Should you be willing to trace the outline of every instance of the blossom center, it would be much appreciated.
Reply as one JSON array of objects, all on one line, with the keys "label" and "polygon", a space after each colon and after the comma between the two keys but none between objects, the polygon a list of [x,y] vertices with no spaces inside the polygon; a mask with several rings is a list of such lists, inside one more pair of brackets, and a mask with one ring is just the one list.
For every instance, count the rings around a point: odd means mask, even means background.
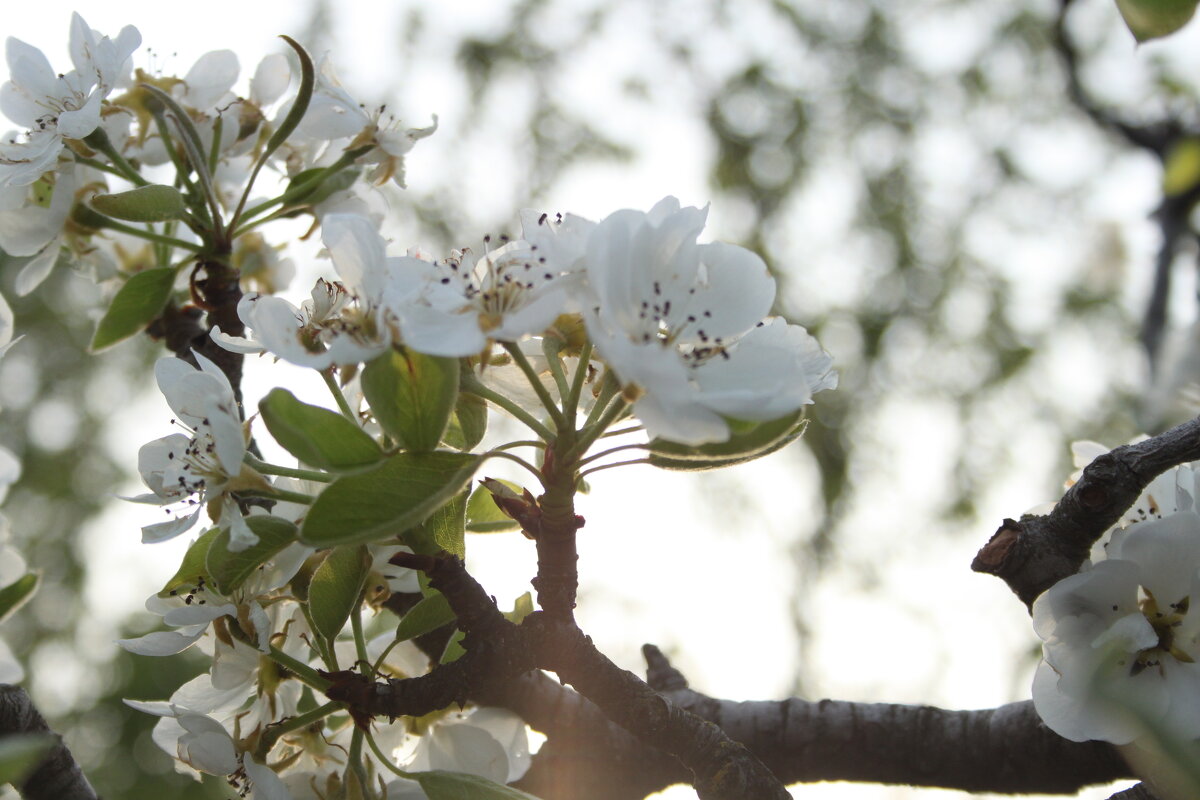
[{"label": "blossom center", "polygon": [[1176,630],[1182,626],[1190,605],[1190,596],[1186,596],[1162,609],[1151,591],[1144,587],[1140,587],[1139,609],[1150,624],[1158,638],[1157,645],[1139,651],[1130,668],[1130,675],[1135,676],[1150,667],[1158,667],[1162,672],[1162,658],[1168,656],[1185,663],[1194,663],[1194,657],[1176,645]]}]

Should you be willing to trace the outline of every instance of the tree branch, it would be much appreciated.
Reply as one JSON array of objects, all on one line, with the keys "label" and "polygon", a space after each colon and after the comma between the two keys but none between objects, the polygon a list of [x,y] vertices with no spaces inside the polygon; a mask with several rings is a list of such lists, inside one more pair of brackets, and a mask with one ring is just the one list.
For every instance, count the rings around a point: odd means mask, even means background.
[{"label": "tree branch", "polygon": [[1200,417],[1140,443],[1119,447],[1097,458],[1085,468],[1079,480],[1067,490],[1055,507],[1046,515],[1025,515],[1018,522],[1007,518],[975,558],[971,566],[974,571],[996,575],[1006,583],[1029,608],[1038,595],[1061,579],[1078,572],[1092,545],[1108,528],[1114,525],[1155,477],[1172,467],[1200,458]]},{"label": "tree branch", "polygon": [[97,796],[60,736],[51,730],[23,688],[6,684],[0,684],[0,737],[14,734],[33,733],[53,736],[55,743],[39,764],[19,788],[22,795],[27,800],[97,800]]}]

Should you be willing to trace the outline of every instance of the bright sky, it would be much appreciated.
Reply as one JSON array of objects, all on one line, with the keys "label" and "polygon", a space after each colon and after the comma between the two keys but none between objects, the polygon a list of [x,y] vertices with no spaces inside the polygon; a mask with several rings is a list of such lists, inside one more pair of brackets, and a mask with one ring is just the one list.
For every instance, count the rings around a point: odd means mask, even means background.
[{"label": "bright sky", "polygon": [[[672,646],[676,661],[700,691],[734,699],[775,699],[787,693],[796,661],[791,642],[789,542],[798,520],[813,519],[816,475],[813,465],[780,455],[722,475],[666,474],[642,467],[598,473],[580,507],[588,522],[581,535],[582,625],[616,661],[640,674],[643,668],[638,649],[644,641]],[[990,532],[942,540],[932,555],[918,534],[922,510],[935,508],[937,489],[919,481],[946,430],[939,422],[946,408],[898,409],[891,423],[911,427],[915,446],[897,453],[894,485],[881,488],[880,512],[862,541],[846,544],[869,552],[885,541],[888,563],[878,591],[864,593],[853,575],[824,583],[813,619],[829,621],[817,631],[812,658],[830,697],[982,707],[1009,701],[1027,690],[1010,685],[1009,659],[1035,644],[1025,612],[998,580],[972,575],[965,567]],[[181,74],[208,49],[234,49],[247,76],[262,55],[285,49],[275,34],[297,32],[306,18],[306,4],[216,0],[175,6],[127,0],[75,4],[43,0],[8,22],[8,32],[44,49],[54,65],[67,65],[66,36],[71,9],[79,8],[93,28],[113,35],[123,24],[136,24],[144,39],[134,63]],[[374,101],[390,89],[404,118],[422,125],[433,112],[445,119],[474,112],[436,73],[397,77],[388,67],[399,19],[398,3],[365,0],[342,4],[333,20],[340,77],[353,93]],[[668,192],[699,206],[707,201],[704,176],[696,168],[705,147],[685,121],[666,115],[644,123],[646,156],[630,171],[581,172],[561,187],[552,202],[596,219],[619,207],[648,207]],[[151,511],[117,503],[89,530],[82,547],[97,577],[89,587],[90,607],[118,612],[134,609],[172,573],[187,542],[181,540],[151,548],[139,544],[137,529]],[[473,538],[469,559],[486,586],[504,605],[527,589],[534,562],[532,545],[515,536]],[[156,393],[118,411],[111,445],[133,466],[139,444],[168,432],[169,410]],[[1032,470],[1009,481],[983,500],[982,519],[1000,520],[1046,499],[1044,476]],[[459,166],[434,136],[409,157],[409,183],[416,188]],[[500,24],[499,3],[470,0],[433,19],[428,36],[438,36],[438,26],[467,25],[482,31]],[[881,799],[916,796],[911,790],[874,787],[822,787],[818,794],[800,787],[796,796]],[[487,217],[508,198],[488,185],[502,182],[502,166],[490,174],[486,166],[464,177],[480,186],[478,216]],[[250,396],[298,377],[302,371],[284,367],[269,379],[252,378]],[[588,98],[608,92],[602,72],[580,70]],[[304,375],[308,401],[323,402],[323,386]],[[1053,160],[1060,149],[1032,149],[1030,157]],[[670,797],[695,796],[690,791],[672,790]],[[897,514],[899,507],[916,508],[917,514]],[[304,265],[310,278],[321,265]]]}]

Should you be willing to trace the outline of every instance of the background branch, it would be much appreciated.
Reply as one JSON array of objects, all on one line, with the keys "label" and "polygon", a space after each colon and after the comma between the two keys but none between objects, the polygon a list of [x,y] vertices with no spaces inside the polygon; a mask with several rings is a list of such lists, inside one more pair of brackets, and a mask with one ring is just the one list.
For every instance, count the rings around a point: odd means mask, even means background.
[{"label": "background branch", "polygon": [[1085,468],[1079,479],[1047,515],[1025,515],[1019,522],[1007,518],[972,562],[972,570],[1000,576],[1029,608],[1038,595],[1061,579],[1078,572],[1092,545],[1108,528],[1115,524],[1155,477],[1172,467],[1200,458],[1200,417],[1140,443],[1119,447],[1097,458]]},{"label": "background branch", "polygon": [[51,730],[23,688],[6,684],[0,684],[0,737],[15,734],[35,733],[53,736],[55,743],[43,759],[41,763],[18,788],[25,800],[97,800],[97,796],[60,736]]}]

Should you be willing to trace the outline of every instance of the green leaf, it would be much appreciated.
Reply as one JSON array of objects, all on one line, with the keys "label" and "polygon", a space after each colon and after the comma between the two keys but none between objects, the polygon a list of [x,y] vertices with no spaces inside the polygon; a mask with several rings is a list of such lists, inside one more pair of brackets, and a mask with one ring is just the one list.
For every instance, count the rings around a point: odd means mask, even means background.
[{"label": "green leaf", "polygon": [[487,429],[488,414],[486,401],[475,395],[463,392],[459,394],[449,425],[443,437],[443,442],[448,446],[461,451],[470,451],[482,441]]},{"label": "green leaf", "polygon": [[293,39],[285,35],[280,36],[296,52],[301,68],[301,80],[296,97],[289,112],[279,127],[270,138],[260,159],[264,163],[266,158],[285,142],[298,126],[307,111],[314,91],[315,81],[315,69],[311,58],[305,49]]},{"label": "green leaf", "polygon": [[427,520],[404,533],[405,542],[417,553],[434,554],[444,550],[461,558],[465,557],[465,516],[467,501],[467,492],[463,491],[453,497],[429,516]]},{"label": "green leaf", "polygon": [[456,630],[447,642],[442,655],[439,661],[440,664],[446,664],[457,660],[466,652],[461,643],[465,637],[465,633],[461,630]]},{"label": "green leaf", "polygon": [[247,525],[260,538],[257,543],[242,551],[234,552],[229,549],[230,531],[221,531],[211,543],[206,556],[206,568],[218,592],[226,596],[239,587],[255,572],[257,568],[297,539],[297,527],[292,523],[279,517],[264,515],[252,515],[245,518]]},{"label": "green leaf", "polygon": [[396,631],[396,641],[405,641],[428,633],[456,620],[456,616],[442,592],[433,591],[430,595],[422,599],[402,617]]},{"label": "green leaf", "polygon": [[1194,16],[1199,0],[1116,0],[1117,6],[1127,26],[1139,43],[1152,39],[1166,36],[1178,30],[1188,23]]},{"label": "green leaf", "polygon": [[389,458],[379,466],[366,472],[341,477],[328,486],[311,506],[301,529],[301,540],[318,547],[354,542],[366,542],[392,537],[418,525],[463,489],[484,458],[462,453],[434,452],[430,453],[400,453]]},{"label": "green leaf", "polygon": [[90,201],[93,208],[103,214],[116,219],[138,222],[159,222],[181,219],[186,211],[186,203],[182,194],[172,186],[162,185],[149,185],[118,193],[93,196]]},{"label": "green leaf", "polygon": [[354,608],[358,603],[371,563],[371,557],[365,545],[343,545],[333,549],[314,573],[308,587],[308,600],[311,619],[315,630],[331,643],[342,629]]},{"label": "green leaf", "polygon": [[[498,533],[520,530],[520,524],[502,511],[493,500],[492,493],[485,487],[481,485],[472,492],[466,508],[466,531],[473,533]],[[502,480],[500,482],[512,489],[519,496],[523,491],[522,487],[510,481]]]},{"label": "green leaf", "polygon": [[299,401],[292,393],[284,389],[276,388],[260,401],[259,410],[268,429],[277,442],[303,463],[320,469],[332,471],[355,471],[375,465],[383,459],[382,450],[372,437],[344,416],[331,410]]},{"label": "green leaf", "polygon": [[445,433],[457,400],[459,377],[459,365],[457,359],[429,356],[407,349],[402,351],[392,349],[365,365],[361,377],[362,391],[378,421],[384,430],[408,450],[422,452],[435,449]]},{"label": "green leaf", "polygon": [[40,579],[38,573],[28,572],[16,581],[0,590],[0,623],[7,619],[28,600],[32,597],[37,588]]},{"label": "green leaf", "polygon": [[211,578],[207,570],[207,555],[210,547],[220,532],[218,527],[205,532],[189,547],[177,572],[158,593],[159,596],[165,596],[182,590],[186,592],[197,587],[200,583],[207,583]]},{"label": "green leaf", "polygon": [[5,784],[19,785],[36,769],[46,754],[53,746],[55,741],[53,736],[48,734],[9,734],[0,739],[0,785]]},{"label": "green leaf", "polygon": [[650,442],[649,463],[660,468],[679,471],[697,471],[721,468],[753,460],[777,451],[800,437],[808,423],[802,419],[803,411],[798,410],[787,416],[776,420],[761,423],[747,430],[731,435],[730,439],[724,442],[693,446],[657,439]]},{"label": "green leaf", "polygon": [[503,616],[510,622],[515,624],[519,624],[534,611],[533,599],[530,592],[525,592],[514,601],[514,606],[512,612],[503,612]]},{"label": "green leaf", "polygon": [[175,271],[167,266],[139,272],[130,277],[118,291],[98,325],[89,348],[93,353],[102,350],[141,331],[159,315],[169,300],[175,279]]},{"label": "green leaf", "polygon": [[417,780],[430,800],[539,800],[533,796],[511,787],[499,784],[475,775],[442,771],[411,773],[412,778]]}]

